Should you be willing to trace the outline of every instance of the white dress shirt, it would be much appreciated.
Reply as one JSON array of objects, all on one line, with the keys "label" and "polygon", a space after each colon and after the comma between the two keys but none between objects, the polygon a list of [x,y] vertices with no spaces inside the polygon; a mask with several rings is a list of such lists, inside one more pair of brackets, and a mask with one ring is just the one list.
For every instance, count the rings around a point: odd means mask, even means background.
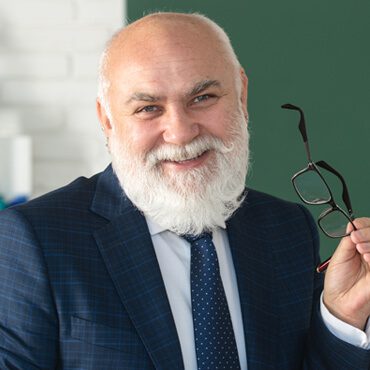
[{"label": "white dress shirt", "polygon": [[370,320],[368,320],[366,325],[365,332],[344,322],[340,320],[330,313],[323,302],[322,295],[321,296],[321,303],[320,301],[321,314],[326,325],[331,332],[340,339],[348,343],[364,349],[370,349]]},{"label": "white dress shirt", "polygon": [[[164,283],[178,335],[184,363],[185,370],[196,370],[197,366],[191,303],[190,272],[190,245],[184,239],[160,226],[152,220],[146,217],[147,222]],[[247,370],[247,358],[241,310],[237,282],[226,230],[218,227],[213,233],[213,241],[216,249],[220,267],[220,272],[229,308],[241,366],[241,370]],[[366,333],[339,320],[328,311],[321,300],[321,312],[324,322],[332,333],[344,341],[362,348],[370,349],[370,322],[367,326]]]}]

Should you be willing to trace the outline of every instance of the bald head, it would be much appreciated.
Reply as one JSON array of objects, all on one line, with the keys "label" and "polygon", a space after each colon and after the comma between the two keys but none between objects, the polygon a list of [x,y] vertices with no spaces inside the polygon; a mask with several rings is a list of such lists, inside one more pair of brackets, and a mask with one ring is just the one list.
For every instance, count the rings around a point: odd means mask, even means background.
[{"label": "bald head", "polygon": [[123,61],[137,58],[141,60],[150,59],[159,52],[163,54],[168,53],[169,59],[173,54],[173,50],[179,49],[177,53],[189,58],[197,52],[207,53],[215,55],[229,67],[230,72],[235,74],[237,85],[240,65],[229,39],[224,30],[214,22],[202,15],[196,14],[172,13],[156,13],[144,17],[118,31],[109,41],[101,57],[99,75],[98,98],[109,114],[108,92],[115,80],[115,74],[122,65]]}]

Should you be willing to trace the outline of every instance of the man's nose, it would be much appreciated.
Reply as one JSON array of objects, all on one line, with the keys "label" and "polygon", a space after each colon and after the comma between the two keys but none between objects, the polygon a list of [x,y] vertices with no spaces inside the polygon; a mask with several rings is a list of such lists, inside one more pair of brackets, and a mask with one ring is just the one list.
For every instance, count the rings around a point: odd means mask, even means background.
[{"label": "man's nose", "polygon": [[164,118],[165,120],[165,125],[163,133],[163,138],[165,142],[176,145],[184,145],[190,142],[199,135],[200,131],[200,126],[195,119],[195,118],[188,114],[184,108],[177,107],[172,109],[168,110]]}]

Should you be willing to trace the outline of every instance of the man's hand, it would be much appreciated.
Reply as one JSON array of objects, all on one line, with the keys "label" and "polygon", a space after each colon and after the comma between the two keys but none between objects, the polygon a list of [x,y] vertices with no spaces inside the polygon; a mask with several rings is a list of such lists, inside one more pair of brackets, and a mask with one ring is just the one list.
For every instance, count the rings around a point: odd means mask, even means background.
[{"label": "man's hand", "polygon": [[353,231],[350,236],[343,238],[340,243],[332,258],[325,277],[323,301],[330,312],[339,319],[351,325],[363,330],[370,315],[370,218],[360,218],[353,221],[358,231]]}]

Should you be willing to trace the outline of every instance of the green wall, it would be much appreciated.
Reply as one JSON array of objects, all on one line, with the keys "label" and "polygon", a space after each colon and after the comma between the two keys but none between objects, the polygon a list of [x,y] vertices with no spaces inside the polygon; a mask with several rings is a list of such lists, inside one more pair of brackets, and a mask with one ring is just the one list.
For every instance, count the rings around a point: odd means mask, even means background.
[{"label": "green wall", "polygon": [[[197,1],[189,0],[183,2],[166,0],[128,0],[128,19],[132,21],[151,11],[157,10],[170,11],[196,11],[206,14],[223,26],[230,36],[239,58],[249,77],[249,103],[252,161],[252,167],[247,181],[249,186],[292,201],[298,201],[289,179],[295,172],[306,166],[306,158],[298,127],[298,113],[281,109],[280,105],[288,101],[304,108],[313,160],[325,160],[342,173],[348,184],[354,210],[357,216],[370,215],[370,202],[368,194],[370,187],[370,23],[370,2],[366,0],[346,1],[342,0],[312,1],[285,0],[279,1],[248,0],[230,1],[208,0]],[[336,246],[336,242],[322,236],[322,256],[326,257]],[[340,190],[335,179],[329,179],[335,188],[336,200],[340,200]],[[316,217],[321,210],[314,209],[313,213]]]}]

